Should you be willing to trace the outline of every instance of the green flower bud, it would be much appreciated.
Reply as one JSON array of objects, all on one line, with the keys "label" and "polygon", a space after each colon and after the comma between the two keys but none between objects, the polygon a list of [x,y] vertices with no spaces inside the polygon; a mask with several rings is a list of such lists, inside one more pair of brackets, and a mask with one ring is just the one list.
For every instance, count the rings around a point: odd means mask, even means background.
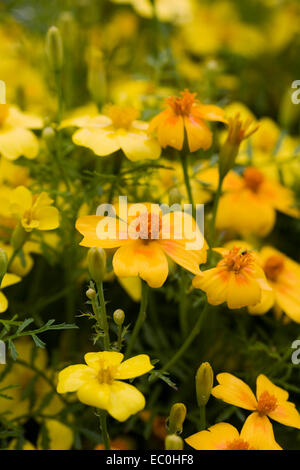
[{"label": "green flower bud", "polygon": [[165,450],[183,450],[184,446],[184,444],[183,439],[179,436],[175,434],[171,434],[167,436],[165,440]]},{"label": "green flower bud", "polygon": [[177,403],[172,406],[169,417],[168,422],[168,429],[170,434],[174,434],[181,433],[182,431],[183,423],[185,419],[186,415],[186,406],[182,403]]},{"label": "green flower bud", "polygon": [[8,261],[7,255],[5,251],[1,248],[0,249],[0,287],[3,279],[3,278],[7,271]]},{"label": "green flower bud", "polygon": [[11,244],[13,248],[15,251],[19,251],[22,247],[28,235],[28,233],[24,230],[23,226],[19,223],[15,228],[12,234],[11,239]]},{"label": "green flower bud", "polygon": [[58,72],[62,69],[63,63],[63,48],[61,36],[59,31],[56,26],[51,26],[48,31],[46,37],[46,54],[51,68],[54,72]]},{"label": "green flower bud", "polygon": [[182,195],[179,190],[180,189],[174,188],[170,190],[169,195],[169,205],[171,206],[174,204],[178,204],[180,207],[182,199]]},{"label": "green flower bud", "polygon": [[124,322],[125,318],[125,314],[123,310],[121,309],[117,309],[113,314],[113,319],[116,325],[118,326],[122,326]]},{"label": "green flower bud", "polygon": [[91,247],[88,253],[88,268],[90,276],[96,283],[102,283],[106,272],[106,255],[104,249],[96,247]]},{"label": "green flower bud", "polygon": [[54,129],[50,126],[48,126],[44,128],[42,132],[42,136],[46,143],[49,149],[51,150],[55,149],[56,143],[56,133]]},{"label": "green flower bud", "polygon": [[94,300],[96,297],[96,291],[94,289],[90,288],[86,291],[86,295],[90,300]]},{"label": "green flower bud", "polygon": [[201,364],[196,374],[195,383],[196,381],[196,390],[197,400],[199,407],[206,406],[211,394],[211,392],[213,385],[213,381],[214,377],[213,370],[209,363],[206,362]]}]

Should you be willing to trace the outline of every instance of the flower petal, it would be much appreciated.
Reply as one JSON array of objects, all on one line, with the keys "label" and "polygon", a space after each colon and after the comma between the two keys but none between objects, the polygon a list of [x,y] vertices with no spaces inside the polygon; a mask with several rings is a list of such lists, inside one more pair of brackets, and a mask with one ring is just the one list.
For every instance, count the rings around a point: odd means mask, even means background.
[{"label": "flower petal", "polygon": [[10,160],[15,160],[22,156],[32,159],[36,157],[38,153],[39,147],[38,139],[30,130],[21,128],[14,128],[8,130],[4,132],[0,132],[0,153],[6,158]]},{"label": "flower petal", "polygon": [[98,379],[94,379],[81,385],[77,392],[77,396],[80,401],[85,404],[91,406],[101,409],[107,410],[110,403],[111,385],[103,383],[99,383]]},{"label": "flower petal", "polygon": [[227,423],[219,423],[212,426],[207,430],[199,432],[186,438],[185,441],[192,447],[197,450],[226,450],[228,443],[229,443],[239,438],[239,433],[235,427]]},{"label": "flower petal", "polygon": [[42,206],[35,211],[35,215],[39,222],[38,229],[41,230],[51,230],[56,229],[59,225],[59,212],[57,208],[56,207],[48,206]]},{"label": "flower petal", "polygon": [[58,384],[57,389],[58,393],[73,392],[77,390],[85,383],[95,378],[95,371],[91,368],[83,364],[78,365],[72,365],[66,368],[59,372],[58,377]]},{"label": "flower petal", "polygon": [[121,353],[113,351],[104,351],[100,352],[92,352],[85,354],[84,359],[88,366],[96,370],[100,369],[99,368],[99,363],[103,361],[104,362],[111,366],[115,366],[120,364],[122,362],[124,355]]},{"label": "flower petal", "polygon": [[157,134],[158,140],[160,144],[163,148],[170,146],[178,150],[182,150],[184,139],[184,122],[182,117],[169,112],[165,115],[166,117],[159,126],[157,130]]},{"label": "flower petal", "polygon": [[184,116],[184,123],[187,135],[188,142],[190,151],[194,152],[200,149],[206,150],[210,148],[212,144],[212,134],[208,126],[201,120],[196,118],[192,115]]},{"label": "flower petal", "polygon": [[116,377],[118,379],[122,379],[122,380],[134,378],[144,374],[148,372],[155,367],[151,364],[149,356],[144,354],[139,355],[126,360],[119,366]]},{"label": "flower petal", "polygon": [[225,402],[233,405],[239,407],[249,410],[256,410],[257,402],[255,397],[249,386],[244,382],[231,374],[227,373],[222,373],[217,375],[217,379],[219,383],[212,391],[212,395],[219,399],[223,400]]},{"label": "flower petal", "polygon": [[123,382],[119,381],[114,381],[110,388],[110,402],[107,411],[116,419],[122,422],[128,419],[131,415],[135,414],[143,409],[145,405],[145,399],[143,395],[133,386]]},{"label": "flower petal", "polygon": [[106,156],[111,154],[115,152],[120,149],[120,145],[118,137],[115,133],[105,131],[99,128],[83,128],[76,131],[73,135],[72,140],[76,145],[80,145],[86,147],[90,149],[97,155],[102,156]]},{"label": "flower petal", "polygon": [[0,291],[0,313],[2,313],[6,311],[8,307],[8,302],[6,297],[3,293],[3,292]]},{"label": "flower petal", "polygon": [[76,228],[84,237],[80,244],[81,246],[91,247],[98,246],[104,248],[116,248],[129,242],[125,239],[121,239],[122,236],[127,237],[127,224],[116,218],[111,217],[91,216],[83,216],[76,220]]},{"label": "flower petal", "polygon": [[161,153],[161,148],[157,140],[149,136],[143,132],[128,132],[124,131],[121,133],[119,133],[119,138],[120,146],[127,158],[132,161],[147,160],[145,159],[153,160],[159,158]]},{"label": "flower petal", "polygon": [[241,438],[247,442],[256,450],[282,450],[275,440],[273,429],[272,425],[269,420],[266,416],[260,416],[256,411],[247,418],[245,422],[241,431]]}]

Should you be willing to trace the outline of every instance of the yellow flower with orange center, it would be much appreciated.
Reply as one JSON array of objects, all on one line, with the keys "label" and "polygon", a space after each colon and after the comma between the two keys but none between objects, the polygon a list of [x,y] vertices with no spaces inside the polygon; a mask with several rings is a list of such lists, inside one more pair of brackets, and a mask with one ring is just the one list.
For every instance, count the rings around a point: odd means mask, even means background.
[{"label": "yellow flower with orange center", "polygon": [[122,381],[143,375],[153,369],[153,367],[147,355],[139,355],[122,362],[124,355],[118,352],[113,352],[105,351],[103,352],[93,352],[85,354],[85,358],[86,364],[72,365],[64,369],[59,373],[57,389],[58,393],[77,392],[78,399],[84,404],[108,411],[111,416],[120,421],[125,421],[132,415],[142,410],[145,405],[145,400],[143,395],[133,386]]},{"label": "yellow flower with orange center", "polygon": [[236,246],[230,250],[223,248],[213,249],[221,254],[223,258],[219,262],[216,267],[202,272],[200,276],[196,276],[193,280],[193,286],[206,292],[208,302],[213,305],[219,305],[226,302],[231,310],[251,305],[255,305],[261,301],[263,290],[271,290],[267,283],[264,272],[258,263],[257,259],[252,252]]},{"label": "yellow flower with orange center", "polygon": [[257,377],[256,386],[256,398],[248,385],[240,379],[229,373],[222,373],[217,376],[218,384],[212,391],[212,395],[230,404],[253,412],[247,419],[251,419],[252,433],[260,433],[262,429],[269,427],[270,422],[268,417],[282,424],[300,429],[300,416],[294,404],[288,401],[289,394],[283,389],[273,384],[265,375],[261,374]]},{"label": "yellow flower with orange center", "polygon": [[160,157],[161,149],[158,141],[147,134],[148,127],[148,123],[138,120],[139,112],[135,108],[124,106],[111,105],[104,108],[105,114],[93,116],[85,113],[80,116],[76,114],[63,122],[62,127],[74,126],[79,128],[73,135],[72,139],[75,144],[89,148],[97,155],[103,157],[112,154],[121,149],[129,160],[136,161],[146,159],[156,159]]},{"label": "yellow flower with orange center", "polygon": [[293,192],[274,181],[267,179],[261,171],[253,167],[249,167],[244,170],[242,177],[233,171],[225,177],[223,186],[224,194],[220,200],[216,222],[217,229],[226,230],[231,229],[242,235],[247,235],[251,234],[259,236],[266,236],[272,229],[275,223],[277,210],[294,217],[299,217],[300,213],[294,206],[295,205]]},{"label": "yellow flower with orange center", "polygon": [[222,422],[212,426],[207,430],[199,432],[186,438],[185,441],[192,447],[197,450],[282,450],[275,440],[272,426],[268,419],[264,424],[264,426],[253,427],[253,420],[250,415],[245,422],[240,433],[238,431],[235,427],[227,423]]},{"label": "yellow flower with orange center", "polygon": [[98,246],[107,249],[118,248],[113,257],[113,267],[115,274],[119,277],[139,277],[148,283],[150,287],[157,288],[162,286],[168,275],[168,257],[176,263],[194,274],[201,274],[199,265],[206,262],[207,245],[195,221],[188,213],[178,212],[172,212],[168,214],[162,214],[161,208],[156,204],[145,203],[147,204],[134,204],[128,205],[127,220],[126,222],[119,213],[120,218],[95,216],[88,216],[79,218],[76,223],[77,230],[85,236],[80,245],[88,247]]},{"label": "yellow flower with orange center", "polygon": [[15,160],[20,157],[24,156],[29,159],[33,159],[37,156],[39,148],[38,139],[30,129],[40,129],[42,126],[42,120],[37,116],[21,112],[17,107],[4,104],[0,104],[0,155],[1,155],[10,160]]},{"label": "yellow flower with orange center", "polygon": [[208,126],[204,121],[217,121],[225,123],[227,122],[224,116],[224,111],[220,108],[214,105],[202,105],[196,98],[197,93],[191,93],[186,89],[179,97],[173,96],[166,99],[166,109],[153,118],[149,126],[149,132],[156,132],[159,143],[164,148],[169,146],[178,150],[182,150],[186,133],[189,150],[194,152],[200,149],[206,150],[212,146],[212,134]]}]

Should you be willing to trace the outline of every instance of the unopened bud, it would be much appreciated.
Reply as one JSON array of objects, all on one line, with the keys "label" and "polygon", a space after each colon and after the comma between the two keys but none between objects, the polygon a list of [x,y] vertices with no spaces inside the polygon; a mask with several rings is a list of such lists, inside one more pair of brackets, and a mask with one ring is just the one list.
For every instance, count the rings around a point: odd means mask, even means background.
[{"label": "unopened bud", "polygon": [[88,253],[88,265],[89,273],[92,279],[97,283],[101,283],[103,280],[105,276],[106,270],[106,255],[104,249],[97,247],[91,247]]},{"label": "unopened bud", "polygon": [[168,429],[170,434],[175,434],[179,433],[179,435],[182,431],[183,423],[185,419],[186,415],[186,406],[182,403],[177,403],[172,406],[169,417],[168,422]]},{"label": "unopened bud", "polygon": [[21,249],[27,237],[27,233],[24,229],[22,225],[19,223],[15,228],[12,234],[11,239],[11,244],[14,250],[17,251]]},{"label": "unopened bud", "polygon": [[0,287],[4,276],[5,275],[7,270],[8,260],[6,252],[1,248],[0,249]]},{"label": "unopened bud", "polygon": [[[174,203],[175,204],[181,205],[182,198],[182,194],[180,192],[178,188],[174,188],[170,190],[169,195],[169,204],[171,207]],[[180,208],[181,210],[181,207]]]},{"label": "unopened bud", "polygon": [[59,30],[56,26],[51,26],[48,31],[46,37],[46,54],[51,68],[55,73],[61,70],[63,63],[63,48],[61,36]]},{"label": "unopened bud", "polygon": [[125,318],[125,314],[123,310],[122,309],[118,309],[114,311],[113,315],[113,319],[116,325],[121,327],[124,322]]},{"label": "unopened bud", "polygon": [[86,296],[91,300],[94,300],[96,297],[96,292],[93,288],[89,288],[86,292]]},{"label": "unopened bud", "polygon": [[213,380],[214,376],[212,366],[207,362],[201,364],[196,374],[195,383],[196,381],[196,392],[197,400],[199,407],[206,405],[210,397],[213,384]]},{"label": "unopened bud", "polygon": [[183,450],[184,444],[183,439],[179,436],[175,434],[171,434],[167,436],[165,440],[165,450]]},{"label": "unopened bud", "polygon": [[55,130],[50,126],[48,126],[44,128],[42,132],[42,136],[45,141],[47,145],[50,150],[54,149],[56,144],[56,135]]}]

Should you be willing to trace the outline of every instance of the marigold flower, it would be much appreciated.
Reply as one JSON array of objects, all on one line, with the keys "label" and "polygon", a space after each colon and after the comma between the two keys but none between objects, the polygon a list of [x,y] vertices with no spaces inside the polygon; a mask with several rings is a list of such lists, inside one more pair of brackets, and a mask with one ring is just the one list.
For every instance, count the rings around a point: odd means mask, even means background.
[{"label": "marigold flower", "polygon": [[207,150],[212,144],[212,134],[209,128],[204,121],[217,121],[225,123],[227,122],[224,116],[224,111],[219,107],[212,105],[202,105],[196,98],[197,93],[191,93],[186,89],[179,97],[173,96],[166,99],[166,109],[153,118],[149,126],[149,132],[155,131],[160,145],[164,148],[168,146],[172,147],[178,150],[182,150],[184,142],[185,131],[186,132],[188,144],[190,151],[194,152],[200,149]]},{"label": "marigold flower", "polygon": [[[128,224],[124,221],[110,217],[88,216],[79,218],[76,223],[76,228],[84,237],[80,244],[87,247],[98,246],[108,249],[113,248],[118,248],[113,257],[113,267],[115,274],[119,277],[140,277],[152,287],[156,288],[161,287],[167,278],[169,269],[167,256],[192,273],[200,275],[199,264],[204,263],[206,259],[207,245],[195,221],[189,214],[181,212],[174,212],[163,215],[158,205],[152,204],[139,204],[140,208],[139,216],[128,217]],[[135,228],[139,228],[136,239],[132,239],[131,228],[134,221]],[[103,230],[109,228],[110,222],[115,229],[112,234]],[[181,239],[177,239],[179,225],[183,227]],[[99,226],[105,218],[105,224],[99,231]],[[128,205],[128,214],[132,206]],[[193,245],[193,249],[189,249],[189,244]]]},{"label": "marigold flower", "polygon": [[188,437],[185,440],[190,446],[197,450],[281,450],[281,447],[277,444],[275,440],[272,426],[268,419],[260,426],[254,426],[253,419],[250,415],[245,422],[240,434],[234,426],[227,423],[219,423],[208,428],[208,430],[202,431]]},{"label": "marigold flower", "polygon": [[276,209],[293,217],[299,217],[299,211],[293,207],[294,203],[294,197],[292,191],[276,182],[269,180],[259,169],[252,167],[247,167],[242,176],[232,171],[226,176],[223,186],[224,194],[220,200],[217,216],[216,223],[217,228],[221,230],[232,229],[242,235],[246,235],[253,234],[259,236],[266,236],[272,229],[275,223],[276,215]]},{"label": "marigold flower", "polygon": [[0,285],[0,313],[2,313],[6,311],[8,307],[8,302],[6,296],[3,294],[2,289],[3,289],[10,286],[15,284],[21,281],[21,278],[15,274],[10,273],[6,273],[4,276]]},{"label": "marigold flower", "polygon": [[97,155],[103,157],[112,154],[121,149],[129,160],[136,161],[146,159],[156,159],[160,157],[161,149],[157,140],[147,135],[148,123],[137,120],[139,113],[135,108],[117,106],[113,105],[107,106],[105,110],[107,115],[99,115],[92,117],[85,115],[72,117],[62,123],[62,127],[71,126],[79,127],[72,137],[74,143],[91,149]]},{"label": "marigold flower", "polygon": [[243,381],[231,374],[227,373],[222,373],[217,375],[218,384],[212,391],[212,395],[221,400],[232,405],[248,410],[253,411],[252,415],[247,419],[251,418],[251,424],[253,427],[253,433],[259,432],[261,428],[269,425],[269,421],[268,417],[282,424],[300,429],[300,416],[294,404],[288,401],[289,394],[283,389],[273,384],[265,375],[261,374],[257,377],[256,386],[256,397],[248,386]]},{"label": "marigold flower", "polygon": [[64,369],[59,373],[57,389],[58,393],[77,392],[78,399],[84,404],[108,411],[110,415],[119,421],[125,421],[132,415],[142,410],[145,405],[145,400],[143,395],[133,386],[127,383],[122,382],[122,380],[131,379],[142,375],[153,369],[148,356],[143,354],[131,358],[123,362],[122,361],[124,357],[122,353],[105,351],[103,352],[93,352],[85,354],[85,360],[87,365],[72,365]]},{"label": "marigold flower", "polygon": [[43,230],[51,230],[56,229],[59,225],[59,213],[57,209],[51,205],[53,201],[45,192],[36,195],[32,195],[31,191],[27,188],[23,186],[19,186],[11,192],[9,210],[12,216],[17,218],[26,232],[30,232],[34,229]]},{"label": "marigold flower", "polygon": [[223,256],[223,259],[218,263],[216,267],[202,272],[200,276],[196,276],[193,280],[193,286],[206,292],[208,301],[211,305],[219,305],[226,301],[229,308],[236,309],[251,305],[256,305],[261,299],[263,290],[271,290],[267,283],[263,270],[259,265],[255,256],[250,251],[244,250],[239,247],[235,247],[229,250],[222,248],[213,249]]},{"label": "marigold flower", "polygon": [[40,129],[42,126],[42,121],[39,117],[21,112],[17,107],[4,104],[0,104],[0,154],[10,160],[15,160],[20,157],[24,156],[29,159],[33,159],[37,156],[39,147],[38,144],[38,139],[30,129]]}]

